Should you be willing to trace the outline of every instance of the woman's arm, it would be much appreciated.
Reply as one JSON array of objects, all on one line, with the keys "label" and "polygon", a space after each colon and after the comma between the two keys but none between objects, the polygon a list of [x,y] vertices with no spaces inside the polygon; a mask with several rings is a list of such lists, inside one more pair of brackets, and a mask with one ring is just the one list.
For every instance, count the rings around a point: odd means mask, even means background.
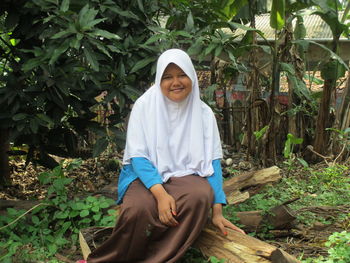
[{"label": "woman's arm", "polygon": [[167,193],[162,184],[163,182],[156,168],[152,164],[149,160],[143,157],[136,157],[131,159],[131,163],[134,171],[138,177],[148,190],[149,189],[157,201],[159,217],[160,221],[164,224],[171,226],[176,226],[179,224],[174,217],[176,214],[176,206],[175,201],[173,197]]},{"label": "woman's arm", "polygon": [[225,235],[227,235],[226,227],[231,229],[239,232],[245,234],[245,232],[244,231],[233,224],[223,216],[222,211],[222,204],[217,204],[214,204],[212,208],[212,222],[215,226],[219,228],[221,232]]},{"label": "woman's arm", "polygon": [[158,207],[159,218],[162,223],[167,225],[170,226],[176,226],[179,224],[177,220],[173,217],[177,215],[176,212],[176,206],[175,201],[173,197],[167,193],[162,184],[154,184],[150,189],[150,190],[157,201]]},{"label": "woman's arm", "polygon": [[214,173],[212,176],[208,177],[208,181],[212,188],[214,192],[214,203],[212,209],[212,222],[215,226],[219,228],[221,232],[225,235],[227,235],[226,227],[239,232],[244,233],[244,231],[233,224],[228,220],[224,218],[222,211],[223,205],[226,205],[226,198],[225,194],[223,190],[223,183],[222,170],[221,166],[220,159],[217,159],[212,162]]}]

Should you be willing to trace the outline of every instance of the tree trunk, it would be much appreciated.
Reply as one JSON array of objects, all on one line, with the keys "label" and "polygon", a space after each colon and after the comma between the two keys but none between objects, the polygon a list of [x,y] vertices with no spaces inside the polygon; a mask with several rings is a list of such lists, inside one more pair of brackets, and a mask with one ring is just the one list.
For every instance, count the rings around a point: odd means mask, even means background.
[{"label": "tree trunk", "polygon": [[[259,127],[259,108],[255,106],[255,102],[260,96],[259,80],[258,61],[258,53],[257,48],[253,48],[249,56],[249,65],[251,69],[251,73],[249,75],[248,83],[247,87],[249,92],[248,101],[247,100],[248,105],[246,118],[247,140],[247,159],[248,161],[250,156],[257,156],[257,142],[255,137],[254,132],[259,130],[264,127]],[[255,21],[256,0],[250,0],[249,2],[250,18],[251,22],[249,27],[256,28]],[[257,44],[257,38],[256,33],[254,30],[253,32],[249,32],[246,34],[252,34],[252,43],[253,45]]]},{"label": "tree trunk", "polygon": [[328,146],[329,138],[329,132],[326,131],[326,129],[331,127],[330,115],[330,111],[331,99],[333,91],[335,87],[335,80],[325,80],[324,84],[322,97],[320,105],[319,112],[317,118],[315,133],[314,150],[319,153],[324,155]]},{"label": "tree trunk", "polygon": [[9,146],[9,130],[7,129],[0,129],[0,187],[3,186],[10,184],[10,175],[9,160],[8,156]]}]

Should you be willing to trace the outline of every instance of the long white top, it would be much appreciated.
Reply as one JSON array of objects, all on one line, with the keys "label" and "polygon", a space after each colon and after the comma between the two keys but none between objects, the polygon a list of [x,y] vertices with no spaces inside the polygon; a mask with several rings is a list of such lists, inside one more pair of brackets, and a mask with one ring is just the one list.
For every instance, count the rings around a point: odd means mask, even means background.
[{"label": "long white top", "polygon": [[[177,49],[171,49],[164,52],[158,59],[155,84],[144,93],[134,104],[130,117],[128,125],[126,145],[123,161],[123,164],[129,164],[132,157],[145,157],[155,166],[165,182],[171,177],[179,177],[191,174],[197,174],[203,177],[212,175],[214,171],[212,165],[212,161],[216,159],[222,158],[222,151],[218,128],[215,117],[211,109],[200,99],[200,95],[197,75],[190,58],[184,51]],[[161,78],[165,69],[171,62],[180,67],[192,81],[192,90],[186,99],[178,103],[170,100],[162,94],[160,86]]]}]

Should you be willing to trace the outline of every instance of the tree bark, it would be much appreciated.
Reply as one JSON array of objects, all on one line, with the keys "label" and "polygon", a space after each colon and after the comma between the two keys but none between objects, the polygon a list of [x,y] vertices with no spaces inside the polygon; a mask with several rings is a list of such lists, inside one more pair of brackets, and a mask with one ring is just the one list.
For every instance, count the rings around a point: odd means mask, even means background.
[{"label": "tree bark", "polygon": [[328,145],[329,141],[329,133],[325,129],[331,127],[330,116],[330,111],[329,111],[331,103],[331,99],[332,93],[334,89],[335,81],[333,80],[325,80],[323,89],[323,93],[317,118],[315,133],[315,139],[313,147],[315,151],[323,155],[326,153],[326,149]]},{"label": "tree bark", "polygon": [[[250,53],[249,58],[249,65],[252,70],[249,76],[248,83],[247,87],[249,91],[248,102],[247,100],[248,105],[246,119],[247,149],[247,159],[248,161],[250,156],[257,156],[257,142],[255,137],[254,132],[259,130],[264,127],[260,127],[259,122],[259,108],[254,105],[256,101],[260,96],[259,80],[258,61],[258,55],[257,48],[254,47]],[[255,22],[256,0],[250,0],[249,2],[250,18],[251,22],[249,27],[256,28]],[[246,34],[252,34],[252,45],[255,45],[257,42],[257,38],[256,33],[254,30],[253,32],[249,32]]]},{"label": "tree bark", "polygon": [[8,152],[9,150],[9,130],[7,129],[0,129],[0,187],[3,186],[10,184],[10,173]]},{"label": "tree bark", "polygon": [[243,225],[243,230],[250,232],[259,232],[265,224],[271,227],[276,230],[286,229],[290,229],[293,227],[293,223],[296,218],[296,213],[287,206],[283,205],[279,205],[270,209],[268,213],[264,215],[263,211],[254,211],[238,212],[236,215],[239,219],[238,223]]},{"label": "tree bark", "polygon": [[256,171],[249,172],[239,175],[227,180],[225,180],[224,185],[224,192],[226,193],[226,197],[229,204],[237,204],[249,199],[250,196],[256,193],[265,185],[269,183],[277,182],[281,179],[280,170],[276,165],[271,167],[267,168]]}]

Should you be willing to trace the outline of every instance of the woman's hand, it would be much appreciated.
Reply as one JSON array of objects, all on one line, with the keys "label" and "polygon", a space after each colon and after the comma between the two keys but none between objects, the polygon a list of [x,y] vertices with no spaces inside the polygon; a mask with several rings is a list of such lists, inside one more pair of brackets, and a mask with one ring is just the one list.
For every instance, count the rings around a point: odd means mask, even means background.
[{"label": "woman's hand", "polygon": [[222,234],[227,235],[226,227],[241,233],[244,234],[246,233],[241,229],[233,224],[222,215],[222,204],[214,204],[213,208],[212,217],[212,223],[218,228],[219,228],[222,233]]},{"label": "woman's hand", "polygon": [[164,187],[160,184],[156,184],[150,188],[150,190],[156,199],[158,204],[158,208],[159,218],[162,223],[169,226],[176,226],[179,224],[175,218],[176,214],[176,204],[174,198],[165,191]]}]

